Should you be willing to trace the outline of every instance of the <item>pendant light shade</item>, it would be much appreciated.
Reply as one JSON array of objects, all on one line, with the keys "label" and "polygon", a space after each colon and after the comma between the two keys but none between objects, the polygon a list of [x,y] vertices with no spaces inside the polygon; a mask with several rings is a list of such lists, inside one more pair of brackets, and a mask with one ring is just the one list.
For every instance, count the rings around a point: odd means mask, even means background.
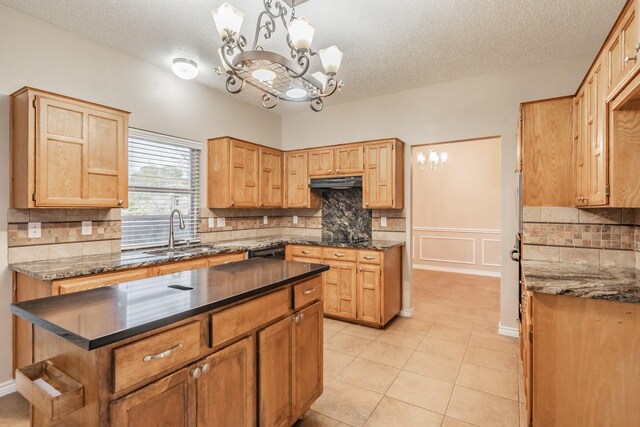
[{"label": "pendant light shade", "polygon": [[235,34],[239,33],[244,19],[244,14],[236,9],[228,3],[224,3],[218,8],[213,10],[212,12],[216,27],[219,34],[223,39],[229,35],[228,33]]},{"label": "pendant light shade", "polygon": [[338,72],[342,60],[343,54],[336,46],[331,46],[331,47],[324,49],[318,51],[321,61],[326,73],[330,75],[335,74]]},{"label": "pendant light shade", "polygon": [[291,21],[288,25],[288,29],[291,41],[293,45],[296,49],[310,49],[315,31],[315,27],[311,23],[305,16]]}]

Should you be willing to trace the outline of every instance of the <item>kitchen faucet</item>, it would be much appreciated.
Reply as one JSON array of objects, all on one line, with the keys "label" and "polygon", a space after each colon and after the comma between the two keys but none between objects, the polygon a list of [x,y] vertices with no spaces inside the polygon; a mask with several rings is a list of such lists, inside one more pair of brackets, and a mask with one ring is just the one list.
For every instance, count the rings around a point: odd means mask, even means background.
[{"label": "kitchen faucet", "polygon": [[168,249],[171,251],[174,250],[174,213],[178,213],[179,218],[180,222],[180,228],[181,230],[185,229],[185,225],[182,212],[178,209],[173,209],[170,214],[169,223],[170,230],[169,231],[169,245]]}]

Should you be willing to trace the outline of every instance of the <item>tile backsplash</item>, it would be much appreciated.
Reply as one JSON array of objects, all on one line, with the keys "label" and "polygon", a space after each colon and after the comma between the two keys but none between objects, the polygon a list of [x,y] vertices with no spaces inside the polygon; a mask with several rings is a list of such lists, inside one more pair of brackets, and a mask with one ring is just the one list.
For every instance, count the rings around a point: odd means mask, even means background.
[{"label": "tile backsplash", "polygon": [[625,267],[633,267],[640,266],[640,210],[632,209],[582,209],[558,207],[525,207],[523,213],[523,229],[524,259],[561,262],[597,264],[602,266]]}]

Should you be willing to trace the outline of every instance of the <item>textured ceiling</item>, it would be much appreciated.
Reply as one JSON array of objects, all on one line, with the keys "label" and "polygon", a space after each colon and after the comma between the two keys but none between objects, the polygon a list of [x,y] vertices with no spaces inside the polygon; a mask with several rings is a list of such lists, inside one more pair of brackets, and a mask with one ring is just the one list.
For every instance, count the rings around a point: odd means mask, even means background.
[{"label": "textured ceiling", "polygon": [[[312,0],[298,7],[296,16],[307,16],[317,28],[313,44],[315,50],[335,44],[345,53],[340,74],[345,83],[343,91],[327,100],[327,105],[351,101],[505,69],[534,64],[586,53],[596,53],[626,0]],[[4,4],[38,18],[144,60],[169,69],[173,57],[186,57],[197,61],[201,72],[197,81],[224,92],[224,78],[215,74],[213,69],[220,65],[216,51],[221,44],[210,12],[225,0],[0,0]],[[226,0],[246,14],[242,32],[252,42],[257,16],[263,5],[261,0]],[[264,46],[286,55],[282,28]],[[282,105],[273,110],[280,115],[309,109],[308,104]],[[240,97],[259,106],[259,93],[248,86]]]}]

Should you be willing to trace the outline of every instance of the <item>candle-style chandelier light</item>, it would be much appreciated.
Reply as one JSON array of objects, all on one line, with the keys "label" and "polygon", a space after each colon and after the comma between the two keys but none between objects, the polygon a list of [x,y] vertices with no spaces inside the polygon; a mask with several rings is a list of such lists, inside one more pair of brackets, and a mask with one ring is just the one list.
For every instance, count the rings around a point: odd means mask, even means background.
[{"label": "candle-style chandelier light", "polygon": [[[316,52],[311,49],[315,28],[306,17],[296,18],[295,13],[296,0],[283,0],[291,7],[292,13],[287,23],[288,9],[278,1],[263,0],[264,9],[258,17],[254,40],[250,50],[247,50],[247,39],[240,32],[244,15],[226,2],[212,12],[217,29],[223,43],[218,52],[222,63],[216,70],[218,74],[227,76],[226,87],[230,93],[236,94],[242,91],[246,83],[262,91],[262,105],[268,109],[274,108],[280,99],[293,102],[309,102],[313,111],[320,112],[323,107],[323,99],[334,94],[338,90],[342,88],[342,82],[335,79],[344,54],[335,46],[320,50]],[[274,52],[268,51],[258,44],[262,33],[265,39],[269,39],[276,30],[276,22],[279,18],[288,32],[286,40],[291,59]],[[311,59],[315,56],[319,57],[324,70],[310,73]],[[299,4],[307,0],[298,0]]]}]

